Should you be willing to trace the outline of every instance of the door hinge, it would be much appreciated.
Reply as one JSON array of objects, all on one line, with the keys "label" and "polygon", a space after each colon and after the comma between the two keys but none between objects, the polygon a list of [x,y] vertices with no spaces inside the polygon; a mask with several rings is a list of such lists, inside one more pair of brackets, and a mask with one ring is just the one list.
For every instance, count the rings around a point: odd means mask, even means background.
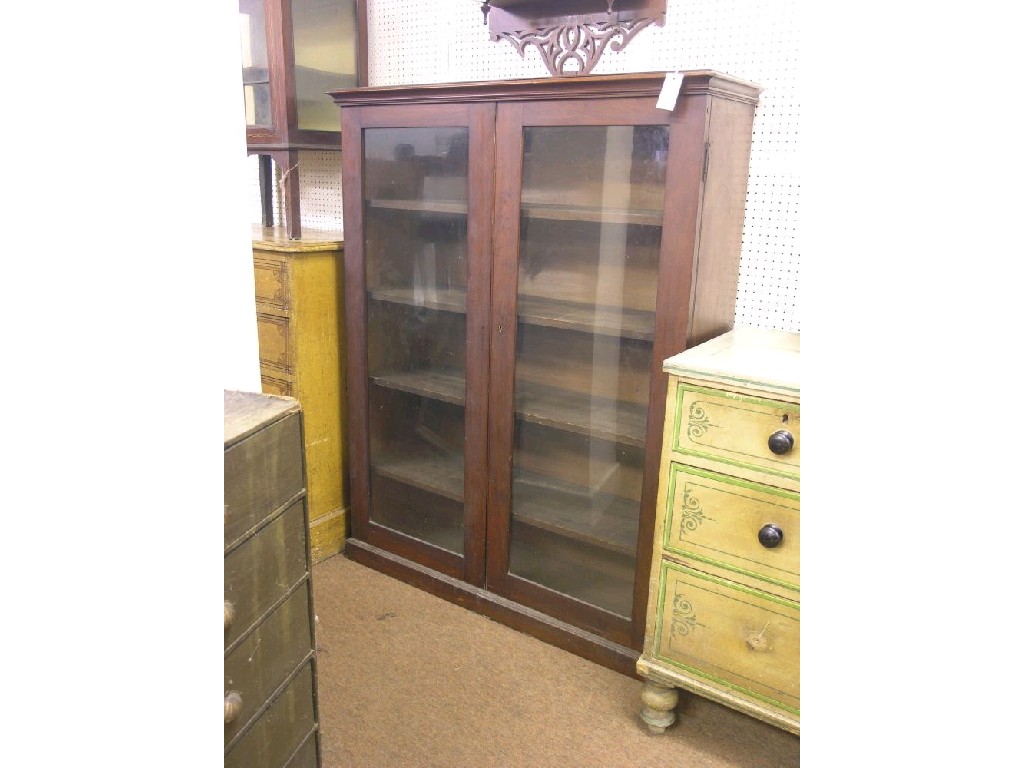
[{"label": "door hinge", "polygon": [[702,182],[706,181],[708,169],[709,162],[710,142],[706,142],[704,148],[704,153],[702,175]]}]

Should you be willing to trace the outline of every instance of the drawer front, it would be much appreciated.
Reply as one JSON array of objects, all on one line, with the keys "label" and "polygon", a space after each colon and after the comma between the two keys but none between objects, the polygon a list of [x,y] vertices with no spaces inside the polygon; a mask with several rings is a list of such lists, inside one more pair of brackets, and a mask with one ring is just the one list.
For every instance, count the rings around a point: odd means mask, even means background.
[{"label": "drawer front", "polygon": [[225,740],[229,740],[237,734],[312,650],[312,635],[309,620],[308,586],[304,583],[279,607],[224,659],[224,678],[225,696],[232,691],[241,696],[240,714],[230,722],[225,724]]},{"label": "drawer front", "polygon": [[720,690],[734,697],[738,696],[759,705],[799,715],[799,608],[798,604],[662,560],[654,656],[702,686]]},{"label": "drawer front", "polygon": [[283,692],[245,735],[225,753],[224,768],[282,768],[315,726],[312,667],[308,662]]},{"label": "drawer front", "polygon": [[[677,382],[675,394],[675,409],[670,450],[693,460],[687,462],[760,481],[766,481],[771,478],[790,481],[784,488],[799,480],[800,441],[799,405],[697,387],[684,382]],[[777,432],[788,432],[793,440],[792,448],[780,456],[769,449],[769,437]],[[715,467],[714,462],[725,466]]]},{"label": "drawer front", "polygon": [[256,300],[283,310],[289,309],[288,275],[286,262],[269,259],[254,257],[254,268]]},{"label": "drawer front", "polygon": [[229,547],[248,531],[303,490],[303,453],[299,413],[296,412],[264,428],[229,448],[225,452],[224,486],[225,500],[225,547]]},{"label": "drawer front", "polygon": [[269,394],[293,397],[293,389],[291,381],[280,376],[285,375],[280,371],[261,364],[261,389],[264,394]]},{"label": "drawer front", "polygon": [[317,748],[317,740],[318,733],[312,732],[307,738],[295,755],[287,764],[287,768],[318,768],[320,764]]},{"label": "drawer front", "polygon": [[[662,546],[666,552],[720,566],[749,578],[745,583],[762,581],[761,587],[770,591],[775,587],[799,591],[799,494],[742,480],[670,461],[667,467],[664,524]],[[782,532],[781,542],[768,548],[759,539],[759,534],[768,525],[775,529],[763,532],[767,542],[773,543],[769,535]]]},{"label": "drawer front", "polygon": [[289,323],[289,319],[267,314],[257,313],[257,325],[260,363],[287,370],[291,367],[291,357]]},{"label": "drawer front", "polygon": [[306,531],[304,519],[304,498],[297,501],[281,515],[225,557],[224,570],[225,601],[231,605],[234,617],[225,628],[225,648],[229,647],[240,637],[294,585],[306,574]]}]

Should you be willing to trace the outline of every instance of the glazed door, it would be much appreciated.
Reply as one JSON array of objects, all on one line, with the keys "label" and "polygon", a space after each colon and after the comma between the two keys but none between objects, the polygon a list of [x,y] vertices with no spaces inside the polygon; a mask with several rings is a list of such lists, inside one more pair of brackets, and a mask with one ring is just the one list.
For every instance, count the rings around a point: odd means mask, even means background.
[{"label": "glazed door", "polygon": [[425,110],[397,106],[342,110],[345,218],[348,230],[359,235],[346,241],[346,318],[361,349],[350,350],[348,380],[350,391],[350,451],[354,536],[456,578],[483,584],[487,412],[487,319],[489,311],[490,225],[493,184],[493,105],[449,105]]},{"label": "glazed door", "polygon": [[490,466],[487,571],[489,589],[625,646],[639,647],[634,628],[644,613],[635,596],[645,594],[649,553],[637,560],[641,519],[652,510],[658,480],[644,469],[657,465],[664,405],[656,322],[659,279],[672,279],[662,265],[663,218],[670,134],[666,113],[654,110],[650,99],[622,102],[500,104],[497,109],[495,247],[492,283]]}]

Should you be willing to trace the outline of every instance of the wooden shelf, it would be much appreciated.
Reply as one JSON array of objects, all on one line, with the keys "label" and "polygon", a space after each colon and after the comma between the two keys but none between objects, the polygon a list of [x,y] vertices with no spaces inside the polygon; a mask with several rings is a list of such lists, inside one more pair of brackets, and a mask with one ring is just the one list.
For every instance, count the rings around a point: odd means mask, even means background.
[{"label": "wooden shelf", "polygon": [[580,304],[536,297],[519,296],[518,317],[521,322],[534,325],[565,329],[653,342],[655,313],[647,311]]},{"label": "wooden shelf", "polygon": [[449,215],[467,215],[467,201],[449,200],[397,199],[386,199],[372,198],[365,201],[369,207],[378,209]]},{"label": "wooden shelf", "polygon": [[[648,311],[597,306],[535,297],[521,296],[519,302],[517,319],[526,324],[647,341],[653,341],[655,313]],[[464,313],[466,309],[465,291],[458,289],[423,290],[418,297],[412,288],[370,289],[369,296],[375,300],[450,312]]]},{"label": "wooden shelf", "polygon": [[559,221],[574,221],[607,224],[631,224],[649,226],[661,226],[663,215],[661,210],[641,209],[618,209],[610,208],[523,202],[520,209],[522,218],[544,219]]},{"label": "wooden shelf", "polygon": [[375,464],[371,465],[372,470],[382,476],[452,500],[460,503],[464,503],[464,464],[463,457],[434,451],[424,446],[402,446],[393,456],[383,458]]},{"label": "wooden shelf", "polygon": [[[644,447],[647,415],[645,407],[634,403],[607,400],[608,409],[592,413],[593,399],[586,393],[563,390],[527,382],[516,382],[516,416],[526,421],[575,433],[639,447]],[[435,371],[419,371],[410,373],[391,373],[371,376],[371,381],[380,386],[458,405],[465,405],[465,381],[461,375]]]},{"label": "wooden shelf", "polygon": [[387,288],[385,289],[371,289],[369,293],[370,299],[410,306],[464,314],[466,310],[466,295],[464,290],[451,289],[441,290],[423,290],[418,298],[412,288]]},{"label": "wooden shelf", "polygon": [[[604,494],[591,494],[584,488],[533,473],[515,469],[512,493],[514,520],[577,541],[629,556],[635,555],[639,510],[638,502]],[[372,466],[373,471],[383,477],[462,503],[464,499],[464,468],[462,456],[432,452],[418,448],[401,450],[399,458],[384,459]],[[595,511],[595,500],[603,509]]]},{"label": "wooden shelf", "polygon": [[[513,520],[608,550],[631,556],[635,555],[639,515],[639,502],[603,494],[591,494],[585,488],[514,468],[512,498]],[[595,502],[605,508],[595,510]]]},{"label": "wooden shelf", "polygon": [[607,400],[608,409],[592,412],[593,401],[589,394],[553,388],[526,382],[516,382],[516,415],[526,421],[575,433],[641,447],[645,445],[646,417],[646,408],[641,405],[618,401]]},{"label": "wooden shelf", "polygon": [[[654,209],[621,209],[590,206],[568,205],[523,201],[520,210],[522,218],[545,219],[559,221],[573,221],[608,224],[631,224],[649,226],[661,226],[664,212]],[[443,215],[467,215],[467,201],[448,200],[397,199],[370,198],[365,202],[371,208]]]},{"label": "wooden shelf", "polygon": [[408,373],[387,373],[369,377],[371,381],[379,386],[409,393],[457,405],[465,405],[465,380],[463,375],[436,371],[425,370]]}]

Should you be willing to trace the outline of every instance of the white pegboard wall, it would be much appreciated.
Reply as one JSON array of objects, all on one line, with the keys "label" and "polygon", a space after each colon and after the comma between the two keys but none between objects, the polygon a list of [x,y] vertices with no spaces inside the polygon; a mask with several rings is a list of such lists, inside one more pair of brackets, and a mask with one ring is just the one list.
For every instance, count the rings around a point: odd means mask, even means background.
[{"label": "white pegboard wall", "polygon": [[341,162],[341,152],[329,151],[299,151],[301,218],[302,231],[324,231],[339,232],[343,230]]},{"label": "white pegboard wall", "polygon": [[[800,184],[797,160],[799,116],[798,70],[798,2],[791,0],[668,0],[664,27],[648,26],[621,52],[606,49],[593,74],[690,69],[714,69],[758,84],[764,88],[755,115],[736,313],[736,323],[793,331],[800,331],[798,306],[800,257],[796,242]],[[404,0],[367,0],[369,86],[476,80],[499,80],[550,76],[535,49],[529,47],[523,59],[508,42],[491,42],[477,0],[442,0],[430,3],[409,3]]]},{"label": "white pegboard wall", "polygon": [[[300,212],[302,232],[325,232],[338,233],[343,231],[341,172],[341,157],[338,151],[299,151]],[[259,185],[259,172],[257,155],[249,156],[252,222],[258,224],[263,220]],[[272,193],[275,226],[283,227],[286,223],[281,190],[281,180],[284,170],[272,161],[274,183]]]}]

